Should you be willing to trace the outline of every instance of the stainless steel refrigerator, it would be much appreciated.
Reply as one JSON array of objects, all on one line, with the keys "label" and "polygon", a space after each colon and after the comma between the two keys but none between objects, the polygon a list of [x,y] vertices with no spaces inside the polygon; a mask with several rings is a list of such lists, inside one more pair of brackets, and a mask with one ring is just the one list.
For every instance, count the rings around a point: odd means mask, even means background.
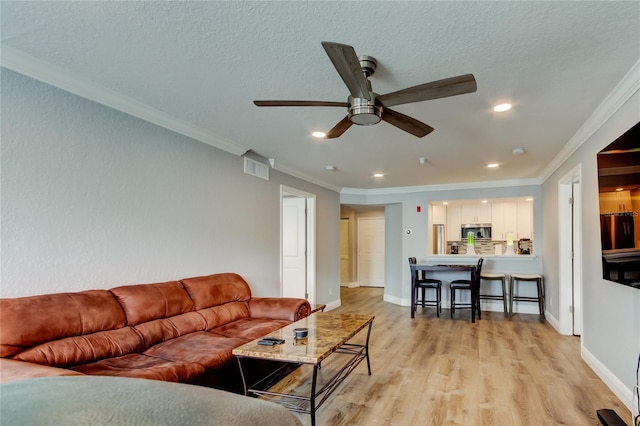
[{"label": "stainless steel refrigerator", "polygon": [[602,250],[608,250],[628,248],[635,248],[634,227],[634,219],[631,214],[617,213],[619,214],[601,215],[601,232]]},{"label": "stainless steel refrigerator", "polygon": [[445,225],[441,224],[433,225],[433,254],[446,254],[446,242]]}]

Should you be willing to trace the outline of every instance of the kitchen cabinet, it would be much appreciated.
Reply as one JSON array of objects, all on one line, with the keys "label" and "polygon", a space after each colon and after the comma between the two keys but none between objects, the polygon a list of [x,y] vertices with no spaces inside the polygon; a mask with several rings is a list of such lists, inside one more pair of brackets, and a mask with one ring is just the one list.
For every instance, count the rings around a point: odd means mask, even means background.
[{"label": "kitchen cabinet", "polygon": [[461,209],[459,205],[455,206],[449,205],[446,209],[446,237],[447,241],[461,241]]},{"label": "kitchen cabinet", "polygon": [[442,205],[436,205],[432,206],[432,224],[445,224],[447,223],[446,212],[446,206]]},{"label": "kitchen cabinet", "polygon": [[514,238],[521,239],[525,238],[532,239],[533,237],[533,210],[531,202],[526,201],[522,201],[517,203],[517,232]]},{"label": "kitchen cabinet", "polygon": [[517,204],[512,202],[501,202],[491,204],[492,215],[491,219],[492,227],[492,240],[497,241],[507,241],[507,232],[512,232],[515,239],[518,226],[518,219]]},{"label": "kitchen cabinet", "polygon": [[487,203],[470,203],[466,204],[461,204],[461,223],[465,224],[486,223],[491,223],[492,220],[491,215],[491,204]]},{"label": "kitchen cabinet", "polygon": [[616,191],[614,192],[604,192],[599,194],[600,214],[610,214],[622,212],[629,212],[633,210],[630,191]]}]

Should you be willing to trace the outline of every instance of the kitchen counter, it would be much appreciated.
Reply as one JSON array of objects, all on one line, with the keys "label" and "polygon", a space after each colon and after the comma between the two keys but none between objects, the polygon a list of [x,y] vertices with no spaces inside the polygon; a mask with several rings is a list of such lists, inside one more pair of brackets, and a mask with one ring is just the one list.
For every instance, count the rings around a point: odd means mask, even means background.
[{"label": "kitchen counter", "polygon": [[534,255],[497,255],[493,254],[471,255],[461,254],[457,255],[453,254],[447,254],[445,255],[430,255],[423,259],[424,262],[457,261],[455,262],[464,261],[473,262],[477,262],[478,258],[482,257],[486,259],[497,260],[533,260],[538,257]]}]

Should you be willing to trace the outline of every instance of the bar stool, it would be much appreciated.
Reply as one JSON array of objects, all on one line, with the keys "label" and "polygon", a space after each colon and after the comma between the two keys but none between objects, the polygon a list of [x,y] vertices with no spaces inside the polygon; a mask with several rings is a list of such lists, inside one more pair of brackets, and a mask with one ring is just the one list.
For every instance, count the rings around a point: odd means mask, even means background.
[{"label": "bar stool", "polygon": [[[416,310],[416,306],[421,305],[423,308],[428,307],[436,307],[436,313],[438,318],[441,312],[441,280],[434,279],[426,277],[424,271],[422,271],[421,276],[417,277],[415,284],[415,305],[410,309]],[[426,299],[426,289],[435,289],[435,299]],[[417,262],[415,257],[409,257],[409,264],[411,265]],[[422,299],[418,298],[418,291],[420,288],[422,292]]]},{"label": "bar stool", "polygon": [[[543,276],[539,274],[511,274],[510,283],[510,312],[513,316],[513,301],[520,301],[537,302],[539,306],[539,312],[542,319],[545,319],[544,308],[544,291]],[[537,297],[529,296],[517,296],[514,291],[515,281],[530,282],[536,282],[537,286]]]},{"label": "bar stool", "polygon": [[[479,294],[479,299],[498,300],[502,300],[505,316],[509,316],[509,311],[507,306],[506,277],[505,273],[495,273],[483,272],[480,277],[482,284],[482,280],[491,281],[501,281],[502,285],[502,294]],[[480,286],[480,291],[482,290],[482,286]]]},{"label": "bar stool", "polygon": [[[483,263],[483,258],[481,257],[478,261],[475,274],[471,274],[475,281],[462,279],[450,281],[450,292],[451,296],[450,315],[452,319],[456,309],[477,309],[479,320],[481,317],[481,312],[479,303],[479,299],[475,301],[477,306],[473,305],[474,300],[472,292],[472,286],[476,284],[479,288],[482,267]],[[471,293],[471,299],[470,303],[458,302],[455,301],[456,291],[467,290]],[[472,317],[473,319],[473,312]]]}]

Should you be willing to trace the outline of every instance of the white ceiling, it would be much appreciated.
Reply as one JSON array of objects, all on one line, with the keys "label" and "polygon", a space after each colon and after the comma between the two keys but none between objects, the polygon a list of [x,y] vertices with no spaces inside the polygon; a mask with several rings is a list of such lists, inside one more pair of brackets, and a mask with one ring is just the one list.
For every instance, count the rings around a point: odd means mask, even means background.
[{"label": "white ceiling", "polygon": [[[276,1],[134,2],[1,1],[2,65],[157,123],[194,138],[240,155],[248,149],[275,161],[276,168],[333,189],[350,188],[368,189],[501,180],[531,180],[539,176],[640,58],[640,1],[588,2],[485,2],[280,2]],[[375,92],[382,94],[423,83],[472,72],[478,84],[477,93],[393,107],[436,128],[424,138],[417,138],[383,122],[371,127],[353,126],[339,139],[319,140],[309,136],[312,130],[328,130],[347,114],[342,108],[258,108],[251,103],[255,99],[346,101],[348,92],[319,42],[327,40],[352,45],[358,54],[375,56],[380,64],[371,81]],[[499,116],[490,107],[507,100],[515,109]],[[511,153],[513,147],[524,147],[526,154],[515,158]],[[502,164],[497,170],[485,168],[490,161]],[[371,178],[374,171],[387,174],[382,180]],[[426,157],[426,165],[419,165],[418,157]],[[324,170],[327,165],[336,166],[336,171]]]}]

